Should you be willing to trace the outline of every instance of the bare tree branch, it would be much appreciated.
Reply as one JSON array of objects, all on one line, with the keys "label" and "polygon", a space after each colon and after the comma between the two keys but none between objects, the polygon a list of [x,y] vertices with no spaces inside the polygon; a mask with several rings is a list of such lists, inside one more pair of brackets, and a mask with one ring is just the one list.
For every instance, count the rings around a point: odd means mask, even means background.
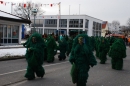
[{"label": "bare tree branch", "polygon": [[113,23],[112,24],[115,30],[119,27],[116,26],[120,26],[120,22],[116,20],[115,20],[111,22]]},{"label": "bare tree branch", "polygon": [[[16,5],[18,6],[15,6],[14,11],[16,14],[16,15],[20,15],[19,16],[24,18],[30,20],[30,18],[32,15],[32,9],[36,8],[38,12],[37,11],[37,15],[42,15],[46,12],[42,10],[40,4],[36,3],[35,4],[30,1],[29,2],[25,2],[27,3],[27,7],[20,6]],[[36,7],[36,5],[37,5],[37,6]]]},{"label": "bare tree branch", "polygon": [[127,22],[128,29],[130,29],[130,17]]}]

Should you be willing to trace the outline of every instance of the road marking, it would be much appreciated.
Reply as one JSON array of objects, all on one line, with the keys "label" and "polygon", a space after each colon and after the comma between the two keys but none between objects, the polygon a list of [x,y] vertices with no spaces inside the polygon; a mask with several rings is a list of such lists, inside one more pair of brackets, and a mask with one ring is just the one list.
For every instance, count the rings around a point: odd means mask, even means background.
[{"label": "road marking", "polygon": [[[21,69],[23,70],[19,70],[11,72],[0,74],[0,76],[6,75],[19,72],[27,70],[25,69]],[[70,61],[64,61],[66,62],[55,63],[55,64],[43,65],[43,67],[54,66],[54,65],[63,64],[68,62]]]}]

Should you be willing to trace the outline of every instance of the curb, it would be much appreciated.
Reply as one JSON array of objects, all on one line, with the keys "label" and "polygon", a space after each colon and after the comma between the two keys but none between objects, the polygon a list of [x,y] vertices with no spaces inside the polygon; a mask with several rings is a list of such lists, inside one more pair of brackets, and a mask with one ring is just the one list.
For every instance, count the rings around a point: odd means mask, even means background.
[{"label": "curb", "polygon": [[7,57],[1,57],[0,60],[1,61],[14,60],[20,59],[24,59],[26,57],[24,56],[9,56]]},{"label": "curb", "polygon": [[0,47],[0,49],[10,49],[21,48],[26,48],[24,47]]}]

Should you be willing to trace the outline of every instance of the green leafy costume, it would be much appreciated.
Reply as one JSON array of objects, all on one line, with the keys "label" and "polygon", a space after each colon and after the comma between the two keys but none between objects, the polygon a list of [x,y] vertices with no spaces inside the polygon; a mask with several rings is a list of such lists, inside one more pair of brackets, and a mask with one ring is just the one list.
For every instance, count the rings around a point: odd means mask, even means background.
[{"label": "green leafy costume", "polygon": [[54,61],[54,55],[56,54],[57,50],[57,45],[54,38],[50,35],[49,35],[47,39],[47,44],[46,42],[47,50],[47,62],[49,62],[49,63]]},{"label": "green leafy costume", "polygon": [[25,48],[26,47],[27,48],[25,58],[26,56],[26,58],[28,65],[27,70],[25,76],[29,80],[35,79],[35,72],[38,77],[43,77],[45,73],[44,68],[42,66],[44,59],[44,55],[43,51],[44,53],[44,48],[45,44],[43,40],[41,35],[37,33],[33,33],[35,34],[32,34],[28,40],[23,44]]},{"label": "green leafy costume", "polygon": [[96,49],[96,57],[99,58],[99,51],[98,47],[99,49],[100,38],[96,38],[95,51]]},{"label": "green leafy costume", "polygon": [[111,46],[114,42],[116,39],[115,37],[110,37],[109,41],[110,45]]},{"label": "green leafy costume", "polygon": [[100,43],[98,47],[99,47],[98,50],[99,48],[98,52],[99,50],[99,56],[100,62],[101,64],[105,64],[105,63],[107,59],[107,57],[106,56],[109,50],[109,45],[106,39],[104,38],[102,38]]},{"label": "green leafy costume", "polygon": [[92,49],[93,52],[95,48],[95,40],[93,36],[89,38],[90,40],[90,45]]},{"label": "green leafy costume", "polygon": [[[46,46],[45,46],[44,50],[44,61],[48,60],[47,59],[47,46]],[[45,44],[46,45],[47,41],[47,38],[43,38],[43,39],[45,43]]]},{"label": "green leafy costume", "polygon": [[[77,85],[78,86],[86,86],[86,84],[88,77],[88,72],[90,68],[90,66],[92,67],[97,64],[97,62],[95,58],[91,49],[90,50],[89,40],[88,36],[84,34],[81,34],[77,36],[76,37],[74,40],[73,46],[72,49],[69,60],[72,65],[71,74],[72,79],[73,83],[76,83]],[[79,44],[79,42],[81,42],[82,40],[82,44]]]},{"label": "green leafy costume", "polygon": [[67,56],[69,56],[70,53],[72,48],[73,42],[73,41],[72,37],[70,37],[68,38],[67,47],[67,54],[66,52]]},{"label": "green leafy costume", "polygon": [[111,60],[112,65],[112,69],[121,70],[122,70],[123,66],[123,58],[127,57],[126,56],[126,46],[124,45],[124,41],[121,39],[117,39],[112,45],[110,48],[109,55],[112,59]]},{"label": "green leafy costume", "polygon": [[59,41],[57,42],[59,42],[59,46],[60,54],[58,57],[60,61],[63,60],[67,59],[66,58],[66,55],[65,54],[67,50],[67,43],[65,38],[64,37]]}]

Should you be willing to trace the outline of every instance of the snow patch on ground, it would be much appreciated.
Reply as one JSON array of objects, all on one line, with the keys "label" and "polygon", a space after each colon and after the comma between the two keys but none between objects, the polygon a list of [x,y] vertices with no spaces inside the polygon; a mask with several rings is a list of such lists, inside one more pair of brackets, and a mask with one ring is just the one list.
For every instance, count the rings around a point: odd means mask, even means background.
[{"label": "snow patch on ground", "polygon": [[13,48],[11,49],[0,49],[0,59],[1,57],[14,56],[21,56],[25,55],[26,51],[26,48]]},{"label": "snow patch on ground", "polygon": [[0,46],[0,48],[6,48],[15,47],[13,48],[18,47],[23,47],[23,45],[7,45],[5,46]]}]

